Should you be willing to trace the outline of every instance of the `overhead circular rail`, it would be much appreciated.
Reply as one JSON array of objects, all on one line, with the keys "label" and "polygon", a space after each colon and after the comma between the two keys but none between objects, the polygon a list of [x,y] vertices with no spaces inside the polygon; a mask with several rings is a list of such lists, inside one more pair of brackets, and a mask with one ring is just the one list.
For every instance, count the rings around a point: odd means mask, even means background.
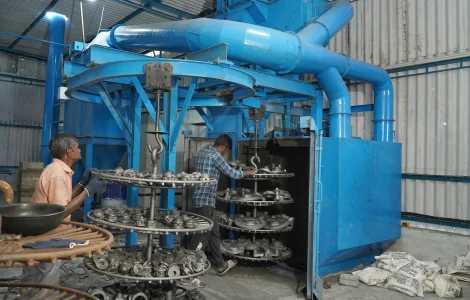
[{"label": "overhead circular rail", "polygon": [[[234,69],[211,63],[187,60],[169,59],[153,59],[149,60],[139,60],[112,62],[94,66],[87,70],[68,79],[67,90],[65,93],[68,97],[78,100],[85,101],[90,101],[90,98],[99,97],[98,94],[93,92],[93,86],[113,79],[146,76],[144,69],[145,65],[151,62],[166,63],[170,63],[173,67],[172,76],[178,76],[204,78],[220,80],[237,85],[246,91],[242,94],[244,98],[254,96],[255,79],[250,75],[240,70]],[[232,106],[239,99],[235,98],[231,102]]]}]

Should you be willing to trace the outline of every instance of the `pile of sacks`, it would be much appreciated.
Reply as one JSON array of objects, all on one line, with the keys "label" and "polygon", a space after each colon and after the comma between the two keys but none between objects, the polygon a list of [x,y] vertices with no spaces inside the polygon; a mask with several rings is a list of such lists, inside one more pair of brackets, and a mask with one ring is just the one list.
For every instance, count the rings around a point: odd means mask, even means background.
[{"label": "pile of sacks", "polygon": [[375,286],[387,288],[393,290],[412,296],[424,297],[424,292],[434,292],[440,297],[448,298],[461,297],[462,290],[460,285],[455,277],[449,274],[445,274],[440,266],[434,262],[420,261],[416,259],[408,253],[404,252],[386,252],[381,255],[376,257],[376,261],[372,266],[360,271],[353,272],[354,275],[358,276],[360,281],[370,286]]}]

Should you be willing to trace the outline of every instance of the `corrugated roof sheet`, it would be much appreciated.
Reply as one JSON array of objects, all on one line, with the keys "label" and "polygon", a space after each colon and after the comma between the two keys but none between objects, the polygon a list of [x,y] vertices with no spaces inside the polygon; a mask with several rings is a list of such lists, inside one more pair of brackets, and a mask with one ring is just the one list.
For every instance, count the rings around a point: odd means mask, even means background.
[{"label": "corrugated roof sheet", "polygon": [[[138,9],[138,7],[130,5],[118,0],[102,0],[98,1],[83,1],[84,17],[86,40],[95,36],[98,31],[100,22],[103,5],[105,6],[103,20],[101,28],[109,28]],[[3,1],[0,13],[0,30],[16,34],[21,34],[41,13],[52,1],[46,0],[25,0],[23,1]],[[59,0],[51,11],[64,15],[69,19],[66,23],[65,36],[65,44],[75,41],[82,41],[82,30],[80,12],[80,5],[78,0]],[[212,7],[213,0],[165,0],[161,3],[191,14],[196,15],[202,11]],[[47,44],[29,40],[23,39],[12,49],[43,56],[47,56],[48,50]],[[145,11],[126,23],[130,25],[154,23],[168,21],[169,19],[152,12]],[[47,18],[42,18],[26,36],[30,37],[49,40],[49,24]],[[0,47],[7,47],[17,38],[4,35],[0,35]],[[140,2],[132,0],[135,4],[140,5]],[[168,11],[164,13],[174,15]],[[153,10],[159,10],[157,6]]]}]

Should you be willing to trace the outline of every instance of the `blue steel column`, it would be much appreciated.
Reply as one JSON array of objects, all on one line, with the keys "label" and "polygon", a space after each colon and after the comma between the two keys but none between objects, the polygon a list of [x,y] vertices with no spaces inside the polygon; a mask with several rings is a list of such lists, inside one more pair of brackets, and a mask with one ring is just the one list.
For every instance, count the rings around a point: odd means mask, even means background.
[{"label": "blue steel column", "polygon": [[[127,146],[128,150],[128,168],[132,168],[138,170],[140,169],[140,155],[141,133],[141,118],[142,102],[137,92],[133,91],[132,96],[132,109],[131,113],[132,121],[132,131],[133,135],[132,144]],[[138,192],[139,188],[135,187],[128,188],[127,203],[128,207],[133,207],[138,206]],[[137,245],[137,232],[126,232],[126,245]]]},{"label": "blue steel column", "polygon": [[[86,150],[85,157],[86,155],[85,164],[85,169],[88,169],[93,167],[93,148],[94,144],[88,143],[86,145],[85,152]],[[84,214],[83,218],[85,223],[88,223],[87,215],[91,210],[91,204],[92,196],[88,196],[85,201],[84,204]]]},{"label": "blue steel column", "polygon": [[[47,69],[46,86],[44,105],[43,120],[41,151],[41,159],[44,165],[48,165],[52,160],[48,149],[50,138],[58,133],[58,124],[60,113],[60,109],[58,97],[62,74],[62,54],[63,47],[56,44],[50,44],[49,49]],[[64,44],[65,17],[59,14],[55,14],[50,17],[50,41],[55,43]]]},{"label": "blue steel column", "polygon": [[[165,126],[169,133],[169,141],[174,140],[172,136],[180,133],[174,131],[177,121],[178,90],[179,78],[172,78],[172,88],[170,93],[165,93],[163,108],[163,117]],[[170,143],[165,148],[162,157],[161,163],[162,173],[168,171],[176,172],[176,147]],[[175,194],[175,189],[166,189],[161,192],[160,208],[174,210]],[[166,248],[173,248],[173,235],[160,235],[160,246]]]}]

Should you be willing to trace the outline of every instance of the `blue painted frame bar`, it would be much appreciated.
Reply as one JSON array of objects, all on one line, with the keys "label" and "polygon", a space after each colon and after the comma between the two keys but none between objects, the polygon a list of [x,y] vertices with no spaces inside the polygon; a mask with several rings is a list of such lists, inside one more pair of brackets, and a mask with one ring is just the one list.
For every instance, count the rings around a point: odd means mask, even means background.
[{"label": "blue painted frame bar", "polygon": [[406,173],[402,173],[402,179],[413,180],[421,180],[432,181],[451,182],[466,183],[470,183],[470,176],[460,176],[438,175],[424,174]]},{"label": "blue painted frame bar", "polygon": [[[188,108],[196,87],[198,79],[195,76],[191,81],[187,94],[181,109],[179,116],[177,120],[170,139],[170,149],[176,151],[176,143],[179,136],[179,133],[188,109]],[[173,98],[172,96],[172,100],[173,102]]]},{"label": "blue painted frame bar", "polygon": [[[99,93],[105,104],[108,108],[110,112],[115,120],[119,128],[120,128],[124,135],[129,145],[132,145],[133,141],[133,136],[128,128],[124,119],[119,112],[115,107],[103,83],[99,84],[97,87]],[[140,123],[139,126],[140,128]]]},{"label": "blue painted frame bar", "polygon": [[195,107],[195,109],[199,114],[206,124],[207,130],[209,131],[213,131],[214,129],[214,128],[211,122],[209,117],[203,109],[204,108],[199,107]]}]

